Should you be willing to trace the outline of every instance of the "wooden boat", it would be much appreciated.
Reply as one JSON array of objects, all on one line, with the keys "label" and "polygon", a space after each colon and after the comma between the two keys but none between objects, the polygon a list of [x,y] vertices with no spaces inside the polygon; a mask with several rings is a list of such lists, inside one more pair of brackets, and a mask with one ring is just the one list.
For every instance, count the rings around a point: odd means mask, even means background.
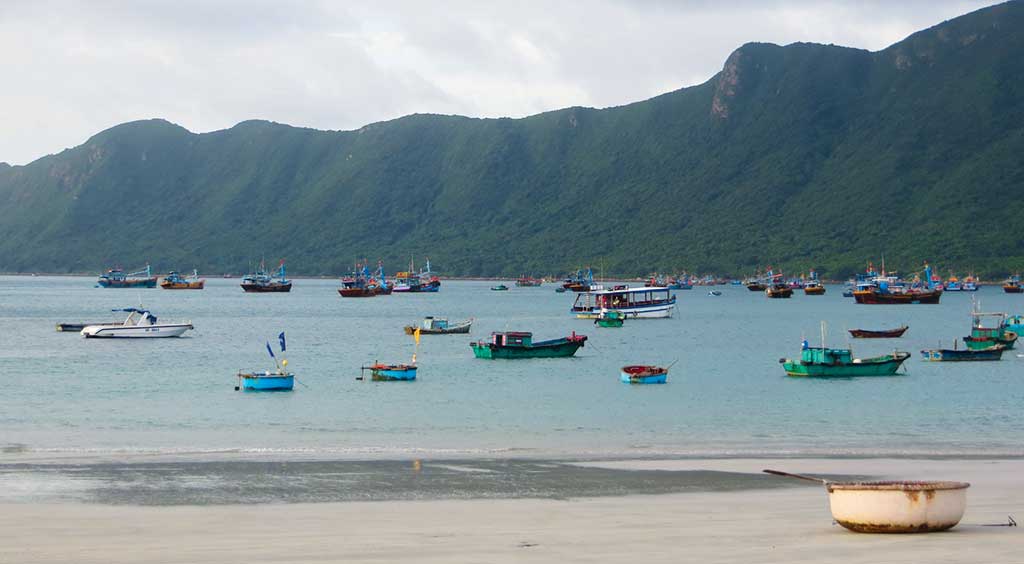
[{"label": "wooden boat", "polygon": [[626,316],[624,313],[617,310],[602,310],[599,315],[595,318],[594,323],[600,327],[613,328],[622,327]]},{"label": "wooden boat", "polygon": [[1024,293],[1024,287],[1022,287],[1020,283],[1020,279],[1019,275],[1013,275],[1004,283],[1003,287],[1004,293]]},{"label": "wooden boat", "polygon": [[260,265],[256,272],[248,274],[243,277],[240,285],[244,292],[253,293],[290,292],[292,286],[292,282],[286,278],[286,270],[283,258],[279,263],[279,267],[276,279],[266,271],[265,262],[261,260]]},{"label": "wooden boat", "polygon": [[533,277],[524,275],[517,279],[515,283],[516,287],[539,287],[543,284],[543,279]]},{"label": "wooden boat", "polygon": [[244,372],[240,371],[237,375],[239,383],[235,390],[240,389],[244,391],[292,391],[294,386],[294,374],[278,369],[277,371],[251,372]]},{"label": "wooden boat", "polygon": [[378,263],[378,268],[376,276],[372,275],[365,263],[356,265],[352,274],[342,279],[342,286],[338,291],[342,297],[351,298],[365,298],[391,294],[395,286],[388,284],[384,275],[382,263]]},{"label": "wooden boat", "polygon": [[908,330],[908,326],[903,326],[895,329],[883,330],[874,330],[854,329],[848,331],[855,338],[899,338]]},{"label": "wooden boat", "polygon": [[197,270],[194,270],[192,276],[187,278],[180,276],[176,271],[171,271],[160,283],[160,288],[175,290],[183,289],[190,290],[200,290],[204,288],[205,280],[199,278]]},{"label": "wooden boat", "polygon": [[489,359],[555,358],[573,356],[580,347],[584,346],[587,337],[573,332],[571,336],[533,343],[531,332],[493,332],[489,342],[485,341],[474,342],[470,344],[476,358]]},{"label": "wooden boat", "polygon": [[629,365],[622,368],[620,374],[620,379],[622,383],[639,384],[664,384],[667,380],[668,368],[649,365]]},{"label": "wooden boat", "polygon": [[416,380],[417,368],[416,364],[391,364],[375,363],[371,366],[361,367],[361,371],[369,370],[371,373],[371,380],[376,381],[412,381]]},{"label": "wooden boat", "polygon": [[562,287],[573,292],[588,292],[601,289],[601,285],[595,284],[592,269],[588,268],[585,272],[579,269],[575,274],[568,277],[564,282]]},{"label": "wooden boat", "polygon": [[758,281],[754,281],[746,284],[748,290],[756,292],[760,292],[764,291],[768,288],[767,284]]},{"label": "wooden boat", "polygon": [[924,359],[928,361],[997,361],[1001,359],[1002,354],[1006,347],[1002,345],[995,345],[985,349],[957,349],[955,340],[954,345],[954,349],[929,349],[921,350]]},{"label": "wooden boat", "polygon": [[570,312],[578,318],[595,319],[605,310],[615,310],[631,318],[664,318],[671,317],[675,309],[676,297],[668,288],[650,287],[634,288],[619,287],[609,290],[601,290],[579,293]]},{"label": "wooden boat", "polygon": [[768,287],[765,291],[766,296],[769,298],[791,298],[793,294],[793,288],[785,284],[775,283]]},{"label": "wooden boat", "polygon": [[509,290],[508,286],[507,286],[503,284],[499,284],[501,285],[494,286],[490,288],[493,291],[507,291]]},{"label": "wooden boat", "polygon": [[819,281],[815,279],[811,279],[804,284],[803,290],[806,295],[824,295],[826,292],[826,288]]},{"label": "wooden boat", "polygon": [[454,324],[449,324],[448,320],[444,318],[437,318],[430,316],[426,316],[420,326],[408,326],[404,327],[404,332],[408,335],[414,335],[417,329],[423,334],[469,334],[473,321],[472,317],[466,321]]},{"label": "wooden boat", "polygon": [[125,308],[112,310],[125,312],[129,314],[122,324],[109,324],[89,325],[82,328],[80,334],[87,338],[162,338],[177,337],[194,328],[190,322],[178,323],[158,323],[157,317],[153,315],[148,310],[136,308]]},{"label": "wooden boat", "polygon": [[[1008,349],[1012,349],[1018,339],[1018,334],[1006,326],[1006,313],[984,313],[972,310],[972,317],[971,334],[963,339],[967,348],[974,350],[984,350],[996,345],[1001,345]],[[986,327],[985,319],[993,319],[997,322]]]},{"label": "wooden boat", "polygon": [[910,357],[910,353],[896,350],[891,354],[865,359],[853,358],[851,349],[837,349],[821,347],[809,347],[805,340],[800,360],[780,359],[787,375],[797,377],[844,377],[889,376],[894,375],[903,362]]},{"label": "wooden boat", "polygon": [[924,270],[926,284],[920,287],[916,287],[905,282],[895,273],[886,274],[883,268],[883,273],[879,275],[872,271],[866,276],[858,275],[857,289],[852,293],[857,304],[888,305],[913,304],[938,304],[942,294],[943,290],[936,287],[930,266],[926,264]]},{"label": "wooden boat", "polygon": [[[439,278],[431,272],[429,257],[426,262],[426,268],[421,270],[417,273],[414,269],[414,262],[410,261],[409,271],[399,272],[395,275],[394,281],[390,286],[392,291],[398,293],[435,293],[439,291],[441,282]],[[383,273],[381,270],[380,277],[383,281]]]},{"label": "wooden boat", "polygon": [[139,271],[127,273],[120,269],[111,269],[97,279],[97,285],[104,288],[154,288],[157,284],[157,277],[153,276],[150,265],[147,264],[145,268]]}]

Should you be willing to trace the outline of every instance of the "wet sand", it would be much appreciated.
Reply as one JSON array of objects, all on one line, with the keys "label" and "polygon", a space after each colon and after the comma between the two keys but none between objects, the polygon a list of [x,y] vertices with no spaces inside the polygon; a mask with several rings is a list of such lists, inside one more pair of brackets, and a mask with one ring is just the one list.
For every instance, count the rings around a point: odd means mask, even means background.
[{"label": "wet sand", "polygon": [[1004,521],[1010,513],[1024,522],[1024,496],[1020,489],[1024,460],[783,460],[683,460],[596,462],[587,465],[668,470],[754,471],[767,467],[809,473],[854,474],[909,478],[943,478],[969,481],[968,510],[961,524],[950,532],[924,535],[867,535],[851,533],[831,523],[825,491],[815,486],[779,489],[568,499],[511,499],[179,506],[14,503],[0,504],[0,562],[396,562],[850,562],[1024,562],[1024,529],[981,526]]}]

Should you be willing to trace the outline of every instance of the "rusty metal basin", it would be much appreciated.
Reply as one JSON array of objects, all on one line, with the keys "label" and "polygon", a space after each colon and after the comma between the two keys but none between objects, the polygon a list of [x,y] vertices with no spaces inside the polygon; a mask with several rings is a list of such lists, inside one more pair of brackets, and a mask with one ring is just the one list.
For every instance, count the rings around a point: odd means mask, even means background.
[{"label": "rusty metal basin", "polygon": [[970,484],[963,482],[939,481],[875,481],[871,482],[827,482],[825,486],[829,494],[830,507],[834,520],[851,531],[870,533],[912,533],[941,531],[954,527],[962,518],[966,505],[966,491]]}]

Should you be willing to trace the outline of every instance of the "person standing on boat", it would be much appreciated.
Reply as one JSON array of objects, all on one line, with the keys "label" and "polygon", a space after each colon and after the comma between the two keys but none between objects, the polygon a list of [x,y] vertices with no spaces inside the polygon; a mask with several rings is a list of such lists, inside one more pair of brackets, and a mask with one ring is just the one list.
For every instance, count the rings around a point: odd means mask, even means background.
[{"label": "person standing on boat", "polygon": [[805,339],[804,339],[801,346],[802,348],[802,350],[808,350],[809,348],[809,342]]}]

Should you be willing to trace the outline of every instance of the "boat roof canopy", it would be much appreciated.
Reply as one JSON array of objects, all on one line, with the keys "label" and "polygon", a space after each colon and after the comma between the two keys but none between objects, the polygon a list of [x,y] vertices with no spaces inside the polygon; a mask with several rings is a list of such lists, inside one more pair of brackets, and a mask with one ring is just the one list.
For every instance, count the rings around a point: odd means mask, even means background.
[{"label": "boat roof canopy", "polygon": [[151,312],[148,310],[136,308],[115,308],[110,311],[116,312],[120,311],[125,312],[130,312],[142,314],[148,314]]},{"label": "boat roof canopy", "polygon": [[517,332],[514,331],[510,332],[493,332],[492,335],[502,335],[520,337],[532,337],[532,332]]},{"label": "boat roof canopy", "polygon": [[585,292],[589,294],[612,294],[637,293],[655,291],[669,291],[669,287],[658,286],[645,287],[641,287],[620,289],[607,289]]}]

